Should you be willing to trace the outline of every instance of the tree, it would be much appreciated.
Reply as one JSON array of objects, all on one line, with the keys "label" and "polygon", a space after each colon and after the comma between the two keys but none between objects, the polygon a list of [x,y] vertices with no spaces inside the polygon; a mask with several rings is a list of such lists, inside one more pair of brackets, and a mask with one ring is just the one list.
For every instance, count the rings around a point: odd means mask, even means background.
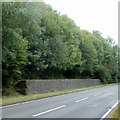
[{"label": "tree", "polygon": [[17,29],[7,28],[5,25],[3,28],[3,51],[2,62],[3,68],[2,66],[3,70],[3,86],[10,87],[14,87],[15,83],[17,82],[16,80],[20,79],[20,78],[21,73],[22,75],[21,70],[26,63],[27,61],[27,55],[28,41],[22,37],[22,33],[21,29]]},{"label": "tree", "polygon": [[74,21],[65,15],[60,15],[57,11],[53,10],[51,6],[47,5],[43,2],[36,3],[18,2],[12,2],[6,3],[8,2],[2,4],[3,9],[2,14],[2,21],[3,21],[2,25],[3,49],[2,47],[3,53],[2,59],[3,65],[3,81],[4,87],[14,87],[18,80],[18,79],[53,78],[99,78],[103,82],[108,83],[112,82],[116,82],[119,77],[120,79],[119,71],[118,73],[119,67],[119,55],[118,46],[114,44],[113,40],[109,37],[104,39],[99,31],[94,31],[91,33],[85,30],[81,30],[74,22]]}]

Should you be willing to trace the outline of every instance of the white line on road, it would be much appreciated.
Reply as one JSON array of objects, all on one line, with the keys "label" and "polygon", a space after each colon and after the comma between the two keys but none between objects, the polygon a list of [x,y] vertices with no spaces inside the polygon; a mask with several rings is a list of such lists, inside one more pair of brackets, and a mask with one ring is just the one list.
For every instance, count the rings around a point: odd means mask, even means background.
[{"label": "white line on road", "polygon": [[106,97],[113,94],[111,91],[110,93],[101,94],[103,95],[100,97]]},{"label": "white line on road", "polygon": [[[41,101],[46,99],[49,100],[47,99],[52,99],[52,97],[47,97],[49,98],[42,98],[44,99],[39,98],[37,99],[24,102],[16,103],[10,105],[0,106],[0,109],[9,107],[13,107],[13,106],[25,104],[33,102]],[[55,97],[57,96],[52,96]]]},{"label": "white line on road", "polygon": [[1,106],[0,108],[4,108],[13,106],[18,105],[20,105],[22,103],[16,103],[18,104],[14,104],[5,106]]},{"label": "white line on road", "polygon": [[64,105],[57,107],[43,112],[33,115],[33,117],[35,117],[48,113],[62,108],[66,106],[67,105]]},{"label": "white line on road", "polygon": [[112,106],[114,107],[112,107],[102,116],[100,120],[102,120],[108,116],[113,109],[117,106],[120,101],[119,101]]},{"label": "white line on road", "polygon": [[103,93],[99,93],[97,94],[93,95],[96,96],[101,94]]},{"label": "white line on road", "polygon": [[20,105],[32,102],[36,101],[38,100],[32,100],[30,101],[24,102],[12,104],[11,105],[1,106],[0,108],[5,108],[14,106],[19,105]]},{"label": "white line on road", "polygon": [[76,101],[75,100],[76,103],[87,99],[89,98],[87,97]]},{"label": "white line on road", "polygon": [[50,98],[38,99],[40,98],[37,99],[24,102],[16,103],[9,105],[4,106],[0,106],[0,110],[2,108],[12,107],[17,105],[28,104],[26,103],[36,102],[42,100],[40,101],[47,99],[51,99],[53,97],[48,97]]}]

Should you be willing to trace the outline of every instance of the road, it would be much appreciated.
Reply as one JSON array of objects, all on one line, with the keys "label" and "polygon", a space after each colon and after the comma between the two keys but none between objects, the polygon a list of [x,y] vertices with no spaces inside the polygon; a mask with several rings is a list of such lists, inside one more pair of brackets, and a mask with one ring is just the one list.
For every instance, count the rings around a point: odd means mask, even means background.
[{"label": "road", "polygon": [[78,92],[67,94],[52,97],[36,100],[31,101],[13,105],[3,107],[2,110],[2,118],[100,118],[115,104],[118,100],[118,85],[110,85],[112,86],[108,86],[94,89]]}]

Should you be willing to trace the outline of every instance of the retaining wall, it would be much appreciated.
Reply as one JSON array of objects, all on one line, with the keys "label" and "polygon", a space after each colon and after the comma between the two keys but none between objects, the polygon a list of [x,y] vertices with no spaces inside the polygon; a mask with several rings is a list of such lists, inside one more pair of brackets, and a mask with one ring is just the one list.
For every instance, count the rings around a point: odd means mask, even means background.
[{"label": "retaining wall", "polygon": [[63,80],[59,79],[61,80],[55,79],[57,80],[25,80],[22,84],[22,85],[20,84],[23,88],[23,84],[24,85],[26,89],[23,89],[24,93],[27,94],[43,93],[58,91],[62,91],[66,90],[75,89],[86,87],[94,86],[99,85],[101,84],[99,79],[67,79]]}]

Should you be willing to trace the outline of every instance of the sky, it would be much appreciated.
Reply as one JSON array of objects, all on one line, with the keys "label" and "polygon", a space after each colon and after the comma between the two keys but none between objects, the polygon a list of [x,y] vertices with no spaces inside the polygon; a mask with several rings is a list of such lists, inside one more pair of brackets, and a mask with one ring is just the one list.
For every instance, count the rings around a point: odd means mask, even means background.
[{"label": "sky", "polygon": [[102,34],[103,37],[106,38],[109,36],[110,37],[116,42],[114,43],[118,43],[118,4],[119,0],[42,0],[46,3],[52,6],[53,9],[58,11],[61,14],[65,14],[75,22],[78,27],[80,27],[80,29],[84,29],[89,31],[91,32],[94,30],[99,30]]}]

